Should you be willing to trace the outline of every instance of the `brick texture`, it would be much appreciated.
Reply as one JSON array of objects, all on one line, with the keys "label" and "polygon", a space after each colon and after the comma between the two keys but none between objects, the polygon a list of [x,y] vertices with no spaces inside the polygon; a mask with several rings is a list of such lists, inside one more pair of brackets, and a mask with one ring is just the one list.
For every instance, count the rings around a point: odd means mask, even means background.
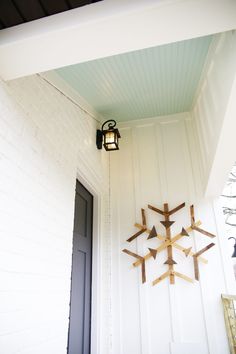
[{"label": "brick texture", "polygon": [[5,354],[19,353],[66,354],[68,326],[72,245],[74,201],[76,176],[82,175],[100,196],[101,211],[99,225],[101,257],[101,274],[102,284],[99,290],[103,295],[100,303],[103,316],[100,325],[102,339],[100,343],[103,354],[109,353],[110,332],[108,327],[110,323],[110,309],[109,298],[110,277],[109,234],[110,223],[108,210],[109,206],[109,197],[108,154],[97,150],[95,144],[97,122],[39,76],[34,76],[5,83],[0,80],[0,280],[0,353]]}]

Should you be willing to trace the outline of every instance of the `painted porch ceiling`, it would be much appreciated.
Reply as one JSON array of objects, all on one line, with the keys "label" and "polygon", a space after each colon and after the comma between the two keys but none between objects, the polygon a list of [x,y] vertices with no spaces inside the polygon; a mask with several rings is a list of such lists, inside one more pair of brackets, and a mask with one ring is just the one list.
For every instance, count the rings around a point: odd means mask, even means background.
[{"label": "painted porch ceiling", "polygon": [[192,105],[212,38],[212,36],[198,38],[160,46],[114,56],[96,60],[63,68],[57,69],[57,73],[73,88],[99,113],[105,118],[113,118],[119,121],[124,121],[158,116],[172,114],[190,110]]}]

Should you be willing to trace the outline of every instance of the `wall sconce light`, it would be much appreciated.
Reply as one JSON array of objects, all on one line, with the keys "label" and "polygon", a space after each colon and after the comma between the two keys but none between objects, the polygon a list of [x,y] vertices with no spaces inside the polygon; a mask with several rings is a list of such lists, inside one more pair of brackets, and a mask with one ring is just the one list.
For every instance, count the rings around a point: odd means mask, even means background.
[{"label": "wall sconce light", "polygon": [[[109,120],[105,122],[104,122],[102,126],[101,130],[97,130],[96,143],[98,149],[102,149],[102,143],[106,151],[119,150],[119,138],[121,138],[119,131],[116,127],[115,129],[116,124],[115,120]],[[106,124],[108,125],[108,129],[104,129],[104,128]]]},{"label": "wall sconce light", "polygon": [[234,239],[235,240],[234,247],[234,253],[233,251],[232,257],[234,257],[235,259],[236,255],[236,238],[234,237],[229,237],[228,240],[230,239]]}]

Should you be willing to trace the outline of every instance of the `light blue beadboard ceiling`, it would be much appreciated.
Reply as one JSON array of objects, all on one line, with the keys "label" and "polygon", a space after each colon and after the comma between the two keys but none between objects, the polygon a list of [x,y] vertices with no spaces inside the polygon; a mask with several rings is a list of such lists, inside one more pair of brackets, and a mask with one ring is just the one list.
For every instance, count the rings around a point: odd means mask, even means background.
[{"label": "light blue beadboard ceiling", "polygon": [[86,100],[99,113],[105,118],[113,118],[119,121],[124,121],[170,114],[182,112],[190,110],[203,68],[212,38],[212,36],[198,38],[122,54],[62,68],[56,70],[59,75]]}]

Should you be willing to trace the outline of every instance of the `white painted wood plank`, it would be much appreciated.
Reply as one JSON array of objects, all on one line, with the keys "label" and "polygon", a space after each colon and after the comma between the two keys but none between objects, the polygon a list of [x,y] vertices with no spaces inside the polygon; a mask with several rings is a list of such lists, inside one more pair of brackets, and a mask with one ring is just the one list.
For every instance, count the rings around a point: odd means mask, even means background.
[{"label": "white painted wood plank", "polygon": [[[147,262],[147,283],[142,286],[140,271],[136,272],[130,265],[129,261],[123,260],[114,274],[116,279],[117,270],[120,274],[120,285],[119,296],[114,296],[115,315],[119,310],[122,314],[121,327],[132,328],[132,332],[128,338],[124,330],[120,331],[121,353],[125,354],[134,347],[135,335],[138,342],[136,349],[138,353],[162,354],[173,353],[183,354],[189,350],[200,350],[201,354],[221,354],[227,352],[228,345],[224,325],[223,314],[220,297],[221,293],[233,290],[230,286],[234,281],[233,272],[228,274],[222,245],[223,239],[219,242],[219,235],[216,239],[216,246],[206,253],[209,264],[200,264],[200,282],[190,284],[180,279],[176,279],[176,285],[170,285],[168,278],[153,287],[151,281],[166,271],[166,252],[159,253],[156,261],[152,260]],[[195,140],[194,124],[189,114],[182,114],[171,117],[159,118],[127,123],[122,123],[122,148],[117,155],[111,154],[112,163],[117,175],[110,188],[114,190],[118,199],[112,201],[112,208],[120,208],[119,217],[115,212],[114,229],[120,230],[120,241],[114,240],[115,254],[119,248],[119,242],[124,242],[126,234],[130,232],[132,225],[132,218],[139,218],[140,207],[150,202],[149,198],[155,206],[162,208],[162,203],[168,201],[171,207],[175,207],[179,203],[186,201],[187,207],[172,217],[176,222],[173,227],[174,232],[178,232],[181,227],[189,224],[189,206],[193,199],[196,204],[196,218],[202,219],[204,228],[213,233],[221,232],[218,222],[220,215],[214,213],[212,202],[202,199],[202,190],[200,178],[199,150]],[[174,250],[174,257],[177,261],[176,270],[194,278],[192,258],[186,258],[180,251]],[[210,241],[206,237],[194,231],[189,238],[185,238],[178,242],[186,247],[192,245],[194,250],[198,250],[205,246]],[[132,245],[132,249],[145,253],[150,244],[155,248],[160,242],[156,240],[146,241],[142,235],[136,245]],[[159,233],[164,233],[164,228],[158,223],[162,218],[149,209],[147,218],[149,226],[155,224]],[[126,203],[121,197],[125,191]],[[132,313],[135,317],[135,322],[132,316],[126,315]],[[112,237],[117,237],[115,232]]]}]

